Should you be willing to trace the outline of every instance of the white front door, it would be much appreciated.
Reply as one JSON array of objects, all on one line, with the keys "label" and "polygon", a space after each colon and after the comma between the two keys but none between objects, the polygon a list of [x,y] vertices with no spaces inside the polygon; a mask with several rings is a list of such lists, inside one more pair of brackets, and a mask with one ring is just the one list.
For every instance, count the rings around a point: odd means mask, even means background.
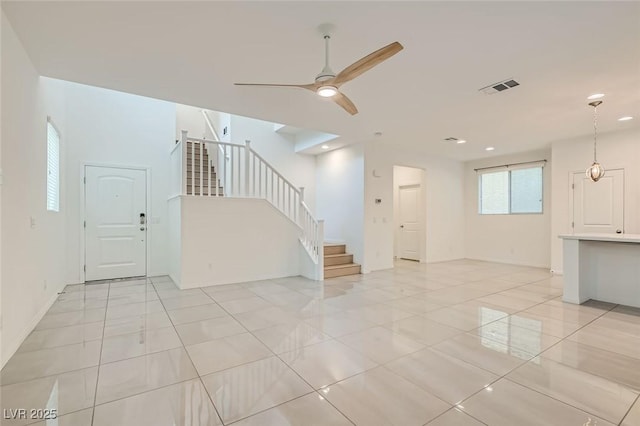
[{"label": "white front door", "polygon": [[135,169],[85,166],[85,213],[86,217],[85,228],[85,258],[86,272],[85,277],[86,281],[140,276],[146,275],[146,230],[147,226],[146,209],[146,171]]},{"label": "white front door", "polygon": [[420,255],[419,251],[420,241],[419,208],[420,196],[420,185],[411,185],[409,186],[401,186],[399,189],[399,209],[400,227],[399,250],[401,258],[413,260],[420,260]]},{"label": "white front door", "polygon": [[573,178],[573,233],[619,233],[624,232],[624,170],[618,170],[607,170],[605,176],[597,182],[593,182],[583,173],[574,173]]}]

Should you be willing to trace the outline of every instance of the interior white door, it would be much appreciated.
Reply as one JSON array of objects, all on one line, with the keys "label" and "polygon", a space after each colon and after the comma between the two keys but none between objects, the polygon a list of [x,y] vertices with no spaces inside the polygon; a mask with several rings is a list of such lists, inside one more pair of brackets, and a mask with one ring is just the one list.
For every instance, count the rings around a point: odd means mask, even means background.
[{"label": "interior white door", "polygon": [[420,185],[411,185],[409,186],[401,186],[399,189],[399,207],[400,227],[399,250],[401,259],[420,260],[420,255],[419,251],[420,241],[419,206],[420,196]]},{"label": "interior white door", "polygon": [[605,176],[597,182],[593,182],[582,173],[574,173],[572,186],[573,194],[573,229],[575,233],[619,233],[624,232],[624,169],[607,170]]},{"label": "interior white door", "polygon": [[85,260],[86,270],[85,277],[86,281],[141,276],[146,275],[146,237],[147,233],[146,204],[146,171],[134,169],[86,166],[85,171],[86,182],[85,187]]}]

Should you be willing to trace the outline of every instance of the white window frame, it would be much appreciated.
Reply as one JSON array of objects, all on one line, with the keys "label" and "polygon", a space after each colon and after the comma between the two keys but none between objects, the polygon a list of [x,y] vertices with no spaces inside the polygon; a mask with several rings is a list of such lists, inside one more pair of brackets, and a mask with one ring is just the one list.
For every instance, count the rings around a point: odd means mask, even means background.
[{"label": "white window frame", "polygon": [[[60,152],[61,138],[59,130],[52,121],[51,117],[47,117],[47,158],[46,181],[46,207],[47,211],[56,212],[60,212]],[[53,133],[54,137],[52,138],[51,130]]]},{"label": "white window frame", "polygon": [[[502,215],[539,215],[544,214],[544,168],[546,164],[546,160],[541,161],[529,162],[520,164],[499,166],[480,169],[476,169],[478,176],[478,214],[483,216]],[[534,169],[535,168],[541,168],[541,210],[538,212],[512,212],[511,187],[512,181],[511,176],[511,172],[515,170],[530,169]],[[508,171],[508,185],[507,189],[508,205],[508,212],[502,213],[482,213],[482,175],[484,174],[500,172],[503,172]]]}]

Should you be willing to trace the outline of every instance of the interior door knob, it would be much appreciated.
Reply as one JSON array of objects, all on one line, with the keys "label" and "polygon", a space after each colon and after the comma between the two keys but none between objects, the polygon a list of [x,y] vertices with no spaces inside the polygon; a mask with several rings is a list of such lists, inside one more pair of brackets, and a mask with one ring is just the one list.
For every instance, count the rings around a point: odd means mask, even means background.
[{"label": "interior door knob", "polygon": [[145,227],[141,226],[140,229],[140,231],[144,231],[145,229]]},{"label": "interior door knob", "polygon": [[618,229],[616,231],[617,234],[622,234],[622,230]]},{"label": "interior door knob", "polygon": [[404,228],[404,225],[400,225],[400,228]]}]

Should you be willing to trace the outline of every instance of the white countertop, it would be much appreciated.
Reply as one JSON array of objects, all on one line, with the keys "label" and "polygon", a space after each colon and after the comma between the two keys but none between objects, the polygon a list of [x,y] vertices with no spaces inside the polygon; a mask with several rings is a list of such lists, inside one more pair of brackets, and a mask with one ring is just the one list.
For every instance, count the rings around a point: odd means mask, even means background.
[{"label": "white countertop", "polygon": [[595,241],[614,242],[629,243],[640,243],[640,234],[611,234],[586,233],[582,234],[562,234],[557,237],[564,239],[580,240]]}]

